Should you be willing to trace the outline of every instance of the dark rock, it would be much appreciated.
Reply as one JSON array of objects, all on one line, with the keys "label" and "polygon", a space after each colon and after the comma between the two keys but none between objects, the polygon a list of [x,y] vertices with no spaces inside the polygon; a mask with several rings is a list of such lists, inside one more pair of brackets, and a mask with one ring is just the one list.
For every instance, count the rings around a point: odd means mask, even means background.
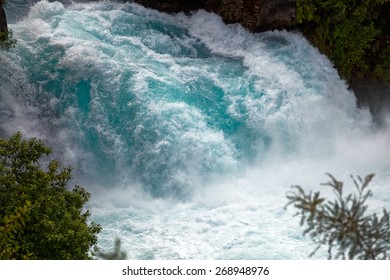
[{"label": "dark rock", "polygon": [[0,5],[0,31],[1,35],[0,39],[2,39],[1,37],[5,36],[8,32],[6,16],[5,11],[2,5]]},{"label": "dark rock", "polygon": [[295,18],[296,0],[194,0],[190,1],[178,0],[165,0],[161,1],[151,0],[135,0],[134,2],[138,3],[146,7],[153,8],[165,12],[187,12],[200,9],[204,9],[208,11],[213,12],[221,16],[226,23],[239,23],[251,31],[258,32],[276,29],[286,29],[293,26],[295,23]]},{"label": "dark rock", "polygon": [[205,4],[205,9],[218,14],[228,23],[239,23],[251,31],[258,32],[277,29],[287,29],[295,25],[295,20],[296,0],[240,0],[236,1],[232,0],[207,0]]},{"label": "dark rock", "polygon": [[188,1],[182,0],[159,0],[161,1],[153,0],[135,0],[134,2],[138,3],[146,7],[152,8],[164,12],[188,12],[190,11],[202,9],[206,0],[192,0]]},{"label": "dark rock", "polygon": [[358,103],[359,107],[368,107],[374,119],[375,123],[380,126],[384,126],[389,125],[386,118],[389,118],[390,106],[390,83],[375,81],[377,80],[368,80],[363,79],[359,80],[356,80],[352,83],[351,83],[350,87],[354,92],[357,98]]}]

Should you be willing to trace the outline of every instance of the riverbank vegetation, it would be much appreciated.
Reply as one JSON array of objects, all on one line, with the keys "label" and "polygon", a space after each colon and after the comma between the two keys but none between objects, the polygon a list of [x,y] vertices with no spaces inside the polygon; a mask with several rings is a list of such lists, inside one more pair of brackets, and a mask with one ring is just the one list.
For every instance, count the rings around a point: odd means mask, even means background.
[{"label": "riverbank vegetation", "polygon": [[357,79],[365,78],[388,82],[390,81],[390,38],[389,34],[390,26],[390,0],[365,0],[361,1],[339,0],[297,0],[296,17],[299,28],[304,34],[320,51],[326,55],[333,61],[341,76],[347,80],[353,82]]},{"label": "riverbank vegetation", "polygon": [[9,139],[0,139],[0,259],[86,259],[91,259],[96,251],[97,235],[101,229],[100,225],[89,222],[90,212],[83,207],[90,198],[90,194],[78,185],[69,191],[68,184],[71,178],[71,167],[62,168],[58,161],[52,161],[46,166],[41,166],[41,160],[50,153],[50,149],[41,141],[36,139],[24,140],[19,133]]}]

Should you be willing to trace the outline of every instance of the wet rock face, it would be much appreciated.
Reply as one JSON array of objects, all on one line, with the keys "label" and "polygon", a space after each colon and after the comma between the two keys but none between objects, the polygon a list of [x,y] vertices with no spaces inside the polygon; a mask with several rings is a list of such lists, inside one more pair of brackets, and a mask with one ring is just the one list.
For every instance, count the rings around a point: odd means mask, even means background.
[{"label": "wet rock face", "polygon": [[295,24],[295,18],[296,0],[207,0],[205,6],[207,10],[214,12],[222,16],[225,21],[229,23],[239,23],[241,24],[250,30],[256,32],[277,29],[289,28]]},{"label": "wet rock face", "polygon": [[8,29],[7,28],[7,24],[5,12],[3,6],[0,6],[0,32],[0,36],[2,36],[1,34],[3,33],[7,33]]},{"label": "wet rock face", "polygon": [[357,80],[350,84],[350,87],[354,92],[358,102],[359,107],[365,107],[369,109],[372,116],[376,124],[380,127],[385,127],[390,125],[390,83],[383,82],[379,82],[375,80],[361,79]]},{"label": "wet rock face", "polygon": [[194,0],[190,1],[180,0],[165,0],[161,1],[153,0],[134,0],[139,4],[165,12],[186,12],[200,9],[204,9],[219,15],[228,23],[239,23],[250,30],[256,32],[277,29],[287,29],[295,24],[295,14],[296,0]]},{"label": "wet rock face", "polygon": [[160,11],[167,12],[187,12],[195,10],[202,9],[203,8],[206,1],[207,0],[151,0],[135,0],[134,2],[138,3],[146,7],[156,9]]}]

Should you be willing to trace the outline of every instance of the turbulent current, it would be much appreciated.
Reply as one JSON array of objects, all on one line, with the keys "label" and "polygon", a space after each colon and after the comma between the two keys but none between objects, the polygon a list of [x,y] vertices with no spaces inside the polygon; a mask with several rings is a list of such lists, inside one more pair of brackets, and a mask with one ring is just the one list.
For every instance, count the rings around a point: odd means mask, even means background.
[{"label": "turbulent current", "polygon": [[[369,173],[377,173],[372,185],[374,194],[369,208],[376,211],[389,206],[390,198],[390,135],[387,128],[379,129],[373,124],[368,110],[358,108],[354,97],[329,60],[314,48],[299,34],[280,31],[252,34],[237,25],[227,25],[216,15],[201,11],[188,15],[170,15],[154,11],[132,3],[123,4],[107,2],[83,4],[40,1],[26,8],[17,0],[8,2],[7,12],[17,45],[8,52],[0,51],[0,134],[9,136],[20,130],[25,137],[39,137],[54,149],[52,156],[73,167],[73,184],[83,185],[92,195],[89,205],[94,220],[102,225],[103,230],[99,237],[99,246],[104,250],[112,249],[114,237],[120,237],[130,259],[305,259],[315,246],[309,239],[303,236],[294,209],[283,210],[290,185],[301,185],[306,189],[328,191],[319,184],[327,181],[326,171],[350,185],[350,174],[365,176]],[[327,255],[321,251],[314,257],[323,258]]]}]

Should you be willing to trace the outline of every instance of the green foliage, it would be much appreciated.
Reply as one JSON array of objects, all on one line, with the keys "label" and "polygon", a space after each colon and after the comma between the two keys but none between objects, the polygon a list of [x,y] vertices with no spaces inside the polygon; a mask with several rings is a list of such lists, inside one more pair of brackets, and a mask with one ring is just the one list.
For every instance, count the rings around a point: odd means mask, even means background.
[{"label": "green foliage", "polygon": [[8,50],[16,45],[17,41],[17,40],[13,38],[13,34],[12,30],[7,30],[9,31],[1,32],[0,33],[0,50],[2,49],[4,50]]},{"label": "green foliage", "polygon": [[25,216],[31,208],[31,202],[27,200],[23,206],[17,208],[15,213],[4,217],[2,225],[0,227],[0,253],[1,259],[12,259],[14,256],[19,255],[20,259],[29,259],[34,255],[30,252],[23,251],[24,248],[20,246],[17,236],[18,231],[22,230],[25,225]]},{"label": "green foliage", "polygon": [[84,211],[83,207],[90,197],[89,193],[79,186],[75,186],[71,191],[67,190],[67,185],[71,177],[71,168],[62,168],[58,161],[51,161],[45,169],[39,164],[42,156],[49,155],[50,150],[42,141],[34,139],[28,140],[22,140],[22,135],[19,133],[8,139],[0,139],[0,259],[91,259],[91,250],[96,249],[97,235],[100,231],[101,227],[93,222],[88,224],[90,214],[88,210]]},{"label": "green foliage", "polygon": [[304,234],[308,234],[319,246],[309,255],[311,256],[323,245],[328,246],[329,259],[362,259],[366,260],[383,259],[389,259],[390,247],[390,220],[389,213],[384,208],[381,218],[376,214],[366,214],[367,207],[366,201],[373,194],[367,188],[373,177],[373,174],[366,176],[364,180],[360,177],[356,178],[352,177],[353,182],[357,190],[357,193],[344,196],[343,191],[343,182],[337,181],[332,175],[328,174],[331,180],[324,185],[331,187],[335,194],[336,198],[334,201],[330,201],[320,196],[320,192],[311,192],[307,193],[299,186],[292,186],[297,191],[286,194],[289,201],[286,207],[292,204],[298,209],[297,215],[301,217],[301,226],[307,225]]},{"label": "green foliage", "polygon": [[374,71],[375,77],[381,80],[390,81],[390,39],[386,41],[386,45],[383,49],[379,54],[378,56],[381,63],[376,65]]},{"label": "green foliage", "polygon": [[315,5],[311,1],[297,0],[296,13],[296,19],[298,23],[302,23],[307,21],[311,21],[315,18],[314,17],[316,10],[317,10]]},{"label": "green foliage", "polygon": [[[379,56],[379,52],[373,52],[372,48],[375,42],[380,43],[380,48],[384,48],[383,39],[389,36],[387,30],[390,23],[388,15],[383,12],[385,5],[389,5],[389,0],[365,0],[361,1],[331,0],[324,1],[316,0],[297,0],[296,15],[296,19],[299,26],[303,32],[316,47],[333,61],[341,76],[349,81],[352,77],[373,76],[384,79],[388,73],[389,69],[383,65],[383,61]],[[375,75],[375,67],[381,75]]]},{"label": "green foliage", "polygon": [[370,46],[376,36],[380,34],[379,30],[375,28],[373,24],[365,25],[352,20],[345,20],[342,25],[334,27],[333,36],[336,43],[333,48],[332,53],[332,57],[335,64],[340,66],[339,67],[340,72],[348,79],[350,78],[354,69],[358,68],[360,75],[367,73],[369,69],[369,65],[365,61],[366,57],[365,56],[366,51]]}]

